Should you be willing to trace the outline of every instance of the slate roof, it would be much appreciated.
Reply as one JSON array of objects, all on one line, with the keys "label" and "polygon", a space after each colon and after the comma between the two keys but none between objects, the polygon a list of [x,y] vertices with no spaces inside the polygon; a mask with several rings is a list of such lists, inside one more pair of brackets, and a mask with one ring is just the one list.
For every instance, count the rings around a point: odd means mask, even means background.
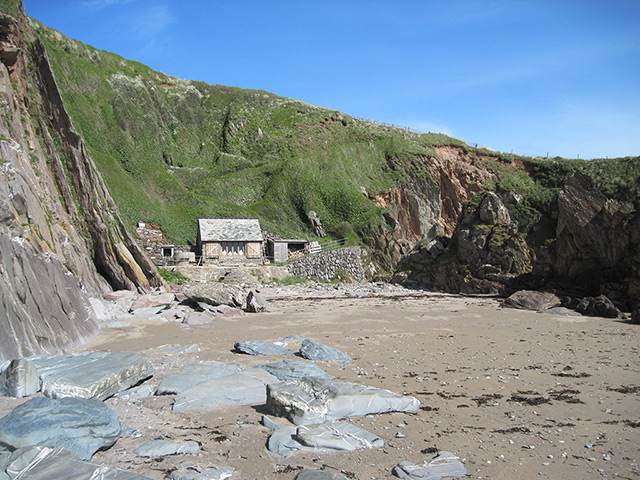
[{"label": "slate roof", "polygon": [[263,237],[260,225],[258,219],[225,219],[219,218],[217,219],[199,219],[199,228],[200,240],[206,242],[239,241],[262,242]]}]

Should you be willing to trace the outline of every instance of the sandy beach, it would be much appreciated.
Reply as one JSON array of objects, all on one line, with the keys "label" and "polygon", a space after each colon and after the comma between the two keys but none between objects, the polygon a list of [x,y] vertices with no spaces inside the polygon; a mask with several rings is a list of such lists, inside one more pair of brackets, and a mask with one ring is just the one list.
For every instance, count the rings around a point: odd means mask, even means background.
[{"label": "sandy beach", "polygon": [[[96,454],[92,461],[125,468],[159,480],[183,462],[202,467],[228,465],[236,468],[236,479],[292,479],[301,468],[322,469],[356,479],[385,478],[402,459],[419,464],[445,449],[462,458],[471,478],[498,479],[529,478],[639,478],[640,441],[640,328],[622,321],[591,317],[560,316],[503,308],[497,299],[426,293],[410,295],[381,295],[353,298],[343,294],[321,298],[271,297],[272,312],[222,319],[203,326],[142,321],[123,329],[105,329],[84,350],[140,352],[151,360],[157,369],[152,385],[191,362],[209,359],[251,366],[281,360],[283,356],[257,357],[234,353],[234,341],[252,339],[270,341],[295,333],[349,353],[354,360],[346,365],[318,362],[320,367],[342,380],[388,389],[417,397],[422,405],[416,413],[393,413],[353,418],[349,421],[383,438],[385,447],[351,452],[300,452],[285,458],[268,451],[265,446],[270,430],[260,424],[265,405],[171,412],[172,396],[153,396],[134,403],[116,397],[106,401],[122,423],[140,431],[141,437],[120,439],[113,448]],[[154,439],[194,440],[202,444],[199,454],[148,458],[137,457],[132,451],[143,441]],[[199,344],[199,352],[179,355],[162,352],[159,346]],[[24,400],[2,399],[2,414]]]}]

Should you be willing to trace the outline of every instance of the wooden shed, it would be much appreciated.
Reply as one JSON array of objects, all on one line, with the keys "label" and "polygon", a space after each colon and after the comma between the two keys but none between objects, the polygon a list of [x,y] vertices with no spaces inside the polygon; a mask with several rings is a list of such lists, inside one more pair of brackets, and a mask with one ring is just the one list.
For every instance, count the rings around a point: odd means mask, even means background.
[{"label": "wooden shed", "polygon": [[198,219],[198,247],[203,263],[218,262],[263,262],[263,236],[258,219],[216,218],[218,219]]},{"label": "wooden shed", "polygon": [[291,258],[295,258],[306,253],[308,249],[309,243],[307,240],[295,239],[269,239],[266,244],[266,255],[269,261],[284,262]]}]

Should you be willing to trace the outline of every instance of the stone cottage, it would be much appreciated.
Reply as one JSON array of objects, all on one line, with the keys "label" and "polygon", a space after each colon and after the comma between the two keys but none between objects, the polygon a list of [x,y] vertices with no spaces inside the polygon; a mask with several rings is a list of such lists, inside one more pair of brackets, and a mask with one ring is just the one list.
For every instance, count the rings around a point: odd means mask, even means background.
[{"label": "stone cottage", "polygon": [[201,256],[202,264],[211,263],[244,263],[248,262],[260,264],[263,260],[263,236],[258,219],[215,218],[217,219],[198,219],[198,226],[197,250]]}]

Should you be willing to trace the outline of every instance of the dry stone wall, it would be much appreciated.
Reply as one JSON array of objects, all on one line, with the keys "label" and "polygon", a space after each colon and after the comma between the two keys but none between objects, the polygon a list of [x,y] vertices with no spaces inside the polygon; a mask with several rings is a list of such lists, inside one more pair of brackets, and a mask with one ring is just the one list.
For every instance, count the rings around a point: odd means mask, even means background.
[{"label": "dry stone wall", "polygon": [[330,280],[340,273],[346,273],[351,275],[358,280],[365,280],[365,275],[361,258],[361,251],[360,247],[349,247],[331,251],[308,255],[295,260],[286,266],[291,275],[300,278],[317,278],[325,280]]}]

